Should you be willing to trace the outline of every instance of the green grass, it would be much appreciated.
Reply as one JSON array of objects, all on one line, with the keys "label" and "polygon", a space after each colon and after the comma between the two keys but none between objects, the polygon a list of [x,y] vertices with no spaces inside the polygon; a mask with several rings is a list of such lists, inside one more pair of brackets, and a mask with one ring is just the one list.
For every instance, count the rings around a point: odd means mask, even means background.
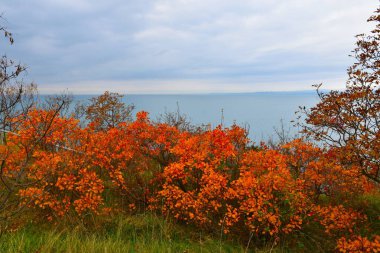
[{"label": "green grass", "polygon": [[[8,232],[0,233],[0,253],[21,252],[33,253],[56,252],[78,252],[82,253],[91,252],[178,252],[210,252],[215,253],[224,252],[326,252],[333,251],[335,247],[335,241],[326,237],[320,227],[309,226],[298,233],[292,234],[282,240],[280,245],[273,248],[271,244],[259,249],[254,248],[252,241],[250,249],[246,251],[246,242],[242,242],[225,235],[220,238],[220,231],[215,231],[211,234],[191,226],[182,225],[149,212],[144,214],[111,216],[104,218],[88,216],[86,220],[87,224],[82,223],[75,219],[62,220],[56,224],[48,223],[42,218],[38,219],[30,218],[33,222],[25,222],[27,215],[21,220],[16,220],[17,225],[8,227]],[[378,194],[371,194],[352,202],[353,207],[362,207],[366,202],[363,212],[367,215],[371,230],[363,234],[380,234],[380,222],[378,218],[380,211],[380,198]],[[27,224],[12,232],[10,230],[20,224]]]},{"label": "green grass", "polygon": [[150,214],[145,215],[122,217],[117,218],[114,222],[104,224],[101,228],[93,229],[87,229],[83,226],[59,229],[59,224],[53,228],[53,226],[30,224],[14,232],[7,232],[0,237],[0,252],[78,252],[82,253],[89,252],[206,252],[245,252],[245,246],[203,235],[201,231],[195,232],[186,227],[173,224],[173,223]]}]

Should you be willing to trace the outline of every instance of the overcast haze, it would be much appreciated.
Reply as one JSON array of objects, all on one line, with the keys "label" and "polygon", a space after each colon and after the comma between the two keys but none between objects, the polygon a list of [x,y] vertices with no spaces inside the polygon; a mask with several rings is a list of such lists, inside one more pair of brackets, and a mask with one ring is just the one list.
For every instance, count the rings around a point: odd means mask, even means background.
[{"label": "overcast haze", "polygon": [[378,6],[379,2],[374,0],[253,0],[249,1],[239,0],[110,0],[104,1],[82,0],[0,0],[0,10],[7,21],[2,23],[14,34],[15,44],[10,47],[1,42],[1,53],[5,52],[10,57],[28,65],[27,81],[35,80],[43,94],[58,92],[66,89],[77,94],[99,93],[108,90],[124,93],[188,93],[310,90],[312,84],[323,82],[325,88],[341,89],[345,85],[346,69],[353,61],[347,56],[354,47],[356,34],[370,31],[373,27],[365,21]]}]

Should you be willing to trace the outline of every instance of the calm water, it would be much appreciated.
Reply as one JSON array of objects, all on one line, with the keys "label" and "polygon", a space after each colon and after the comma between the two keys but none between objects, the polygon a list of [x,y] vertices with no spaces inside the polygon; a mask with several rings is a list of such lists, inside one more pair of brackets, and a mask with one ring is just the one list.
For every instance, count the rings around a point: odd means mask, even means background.
[{"label": "calm water", "polygon": [[[295,111],[297,111],[299,106],[304,106],[309,107],[315,105],[317,101],[317,97],[315,92],[274,92],[272,93],[225,94],[187,95],[127,95],[123,101],[129,104],[132,103],[135,105],[135,112],[143,110],[149,112],[151,119],[155,119],[161,114],[165,112],[173,112],[177,110],[177,103],[179,106],[180,112],[187,115],[193,124],[210,124],[214,127],[221,123],[223,109],[224,123],[225,126],[229,126],[235,122],[240,125],[250,125],[250,138],[255,141],[265,140],[274,135],[273,127],[279,127],[282,118],[287,130],[289,129],[293,134],[297,132],[290,121],[296,119]],[[91,96],[76,96],[76,99],[85,100]]]}]

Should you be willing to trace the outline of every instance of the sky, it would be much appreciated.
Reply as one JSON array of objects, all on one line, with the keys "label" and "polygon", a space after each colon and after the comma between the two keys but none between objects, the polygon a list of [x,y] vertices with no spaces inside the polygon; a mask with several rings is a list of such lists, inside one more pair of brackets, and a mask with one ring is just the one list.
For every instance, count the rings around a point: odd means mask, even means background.
[{"label": "sky", "polygon": [[0,41],[0,53],[25,64],[28,68],[27,75],[23,77],[25,82],[36,82],[41,93],[56,93],[67,91],[77,94],[99,94],[106,90],[127,94],[217,93],[223,92],[290,91],[311,90],[313,84],[323,83],[324,89],[344,89],[347,68],[354,60],[348,56],[354,47],[356,34],[367,33],[373,28],[373,24],[367,23],[367,19],[380,4],[375,0],[163,0],[0,0],[0,11],[5,19],[0,24],[7,27],[14,35],[15,43],[11,46],[6,45],[5,40]]}]

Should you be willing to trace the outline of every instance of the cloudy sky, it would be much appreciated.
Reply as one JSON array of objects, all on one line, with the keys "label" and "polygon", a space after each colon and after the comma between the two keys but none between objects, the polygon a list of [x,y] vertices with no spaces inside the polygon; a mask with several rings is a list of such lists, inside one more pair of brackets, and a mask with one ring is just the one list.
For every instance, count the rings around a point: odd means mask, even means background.
[{"label": "cloudy sky", "polygon": [[373,27],[365,21],[380,4],[375,0],[157,0],[0,0],[0,11],[7,20],[1,23],[14,33],[15,43],[12,47],[6,46],[4,40],[0,44],[1,52],[28,65],[28,74],[24,80],[37,82],[42,93],[60,92],[66,89],[77,94],[99,93],[108,90],[124,93],[187,93],[271,91],[288,90],[310,90],[312,84],[323,82],[325,88],[344,88],[346,69],[352,62],[348,55],[354,46],[354,35],[369,31]]}]

